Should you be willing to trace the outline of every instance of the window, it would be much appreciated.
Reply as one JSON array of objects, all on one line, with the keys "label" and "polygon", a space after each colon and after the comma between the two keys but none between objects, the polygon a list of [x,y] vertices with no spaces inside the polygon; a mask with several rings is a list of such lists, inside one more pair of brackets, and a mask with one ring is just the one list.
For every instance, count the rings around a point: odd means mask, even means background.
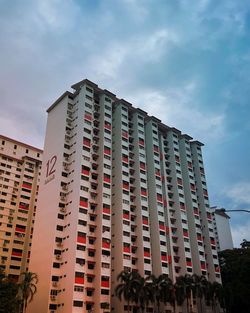
[{"label": "window", "polygon": [[76,307],[83,307],[83,301],[75,300],[73,302],[73,306]]}]

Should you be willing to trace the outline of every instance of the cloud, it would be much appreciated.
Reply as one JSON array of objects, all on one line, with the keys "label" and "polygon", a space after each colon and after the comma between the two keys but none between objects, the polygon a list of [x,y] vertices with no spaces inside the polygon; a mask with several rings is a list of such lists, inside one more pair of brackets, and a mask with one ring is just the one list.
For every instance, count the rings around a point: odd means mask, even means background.
[{"label": "cloud", "polygon": [[250,220],[246,220],[248,221],[244,221],[241,225],[235,225],[231,227],[232,231],[232,235],[234,244],[234,247],[240,247],[240,243],[242,243],[243,239],[250,240]]},{"label": "cloud", "polygon": [[232,200],[236,207],[237,206],[242,204],[246,205],[246,204],[250,205],[250,182],[238,182],[230,187],[225,191],[226,195]]},{"label": "cloud", "polygon": [[167,88],[163,91],[153,90],[146,89],[146,90],[141,89],[135,94],[130,95],[134,104],[142,108],[150,114],[159,118],[165,123],[170,126],[178,128],[183,132],[186,132],[190,135],[196,137],[195,139],[203,140],[207,141],[212,140],[219,141],[225,136],[225,112],[216,113],[203,111],[201,107],[197,104],[196,95],[197,85],[196,81],[190,81],[177,88]]}]

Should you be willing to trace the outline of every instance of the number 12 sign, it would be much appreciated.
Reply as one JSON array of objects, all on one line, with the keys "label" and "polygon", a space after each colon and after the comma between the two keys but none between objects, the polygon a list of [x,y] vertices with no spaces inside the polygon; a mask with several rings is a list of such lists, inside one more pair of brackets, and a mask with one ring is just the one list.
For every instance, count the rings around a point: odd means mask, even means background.
[{"label": "number 12 sign", "polygon": [[53,156],[47,161],[46,166],[46,177],[45,184],[46,184],[52,180],[53,180],[55,176],[54,174],[56,170],[55,167],[57,160],[57,156],[55,155]]}]

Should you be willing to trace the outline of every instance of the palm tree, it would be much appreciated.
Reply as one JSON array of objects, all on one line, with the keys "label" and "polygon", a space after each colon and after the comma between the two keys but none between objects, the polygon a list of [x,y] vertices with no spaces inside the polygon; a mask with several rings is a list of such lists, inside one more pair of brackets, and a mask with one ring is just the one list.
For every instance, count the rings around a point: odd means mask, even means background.
[{"label": "palm tree", "polygon": [[19,285],[19,289],[22,302],[21,308],[21,312],[26,312],[27,305],[32,301],[35,294],[36,294],[37,290],[36,284],[38,283],[38,277],[36,273],[30,272],[22,272],[20,276],[22,280],[21,279],[21,283]]},{"label": "palm tree", "polygon": [[[159,276],[159,285],[160,297],[160,301],[164,303],[165,305],[168,303],[172,304],[173,290],[174,292],[173,284],[172,280],[169,278],[167,274],[163,274]],[[159,313],[159,306],[158,308],[158,313]]]},{"label": "palm tree", "polygon": [[216,311],[218,303],[224,310],[224,293],[223,288],[221,284],[217,282],[212,282],[214,283],[209,283],[209,299],[207,300],[211,300],[212,304],[212,308],[214,312],[215,313],[216,313]]},{"label": "palm tree", "polygon": [[149,289],[152,296],[152,302],[155,308],[156,305],[157,307],[157,309],[158,313],[159,313],[159,309],[162,295],[161,292],[161,286],[163,275],[161,275],[158,277],[154,276],[156,275],[152,275],[147,278],[151,281],[147,283],[149,284],[148,285]]},{"label": "palm tree", "polygon": [[130,312],[130,303],[136,301],[136,296],[138,292],[138,287],[140,276],[137,272],[132,271],[132,272],[125,270],[124,270],[118,275],[117,280],[121,283],[117,285],[115,291],[116,296],[121,300],[122,296],[126,302],[127,300],[127,312]]},{"label": "palm tree", "polygon": [[[193,295],[196,299],[197,306],[198,310],[198,312],[203,313],[203,311],[202,302],[203,298],[207,292],[208,284],[208,282],[205,276],[199,276],[196,274],[194,274],[192,275],[193,285],[192,289]],[[199,300],[199,308],[198,305],[198,298]]]},{"label": "palm tree", "polygon": [[142,277],[139,275],[137,280],[135,281],[136,289],[136,293],[135,302],[138,303],[139,303],[141,312],[143,313],[148,306],[149,302],[152,302],[153,304],[154,298],[154,292],[151,287],[151,283],[148,281],[151,279],[150,276],[146,278]]},{"label": "palm tree", "polygon": [[[183,275],[176,278],[176,281],[174,285],[174,291],[175,301],[179,306],[183,305],[184,302],[186,298],[186,286]],[[175,308],[174,306],[174,310],[175,312]]]}]

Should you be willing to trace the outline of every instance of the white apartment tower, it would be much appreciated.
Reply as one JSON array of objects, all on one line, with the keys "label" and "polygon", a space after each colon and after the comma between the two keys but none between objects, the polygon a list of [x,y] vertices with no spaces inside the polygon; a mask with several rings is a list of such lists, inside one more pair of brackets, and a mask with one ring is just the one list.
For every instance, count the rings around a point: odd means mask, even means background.
[{"label": "white apartment tower", "polygon": [[28,312],[46,313],[121,312],[126,311],[126,305],[120,303],[114,295],[117,275],[124,269],[137,270],[142,275],[167,273],[174,281],[176,276],[188,273],[204,274],[211,281],[220,280],[219,267],[201,151],[202,144],[176,129],[164,125],[160,120],[133,106],[123,99],[119,99],[112,93],[86,79],[72,86],[75,92],[65,92],[49,109],[38,205],[31,256],[30,270],[39,274],[38,293],[28,308]]},{"label": "white apartment tower", "polygon": [[233,249],[233,241],[231,231],[230,222],[230,217],[225,211],[223,208],[211,207],[213,221],[215,237],[216,241],[217,249],[218,252],[221,251],[228,249]]},{"label": "white apartment tower", "polygon": [[34,147],[7,137],[0,135],[0,266],[6,274],[13,280],[18,281],[20,274],[28,269],[30,257],[30,252],[37,197],[39,180],[39,176],[42,160],[42,150],[38,149]]}]

